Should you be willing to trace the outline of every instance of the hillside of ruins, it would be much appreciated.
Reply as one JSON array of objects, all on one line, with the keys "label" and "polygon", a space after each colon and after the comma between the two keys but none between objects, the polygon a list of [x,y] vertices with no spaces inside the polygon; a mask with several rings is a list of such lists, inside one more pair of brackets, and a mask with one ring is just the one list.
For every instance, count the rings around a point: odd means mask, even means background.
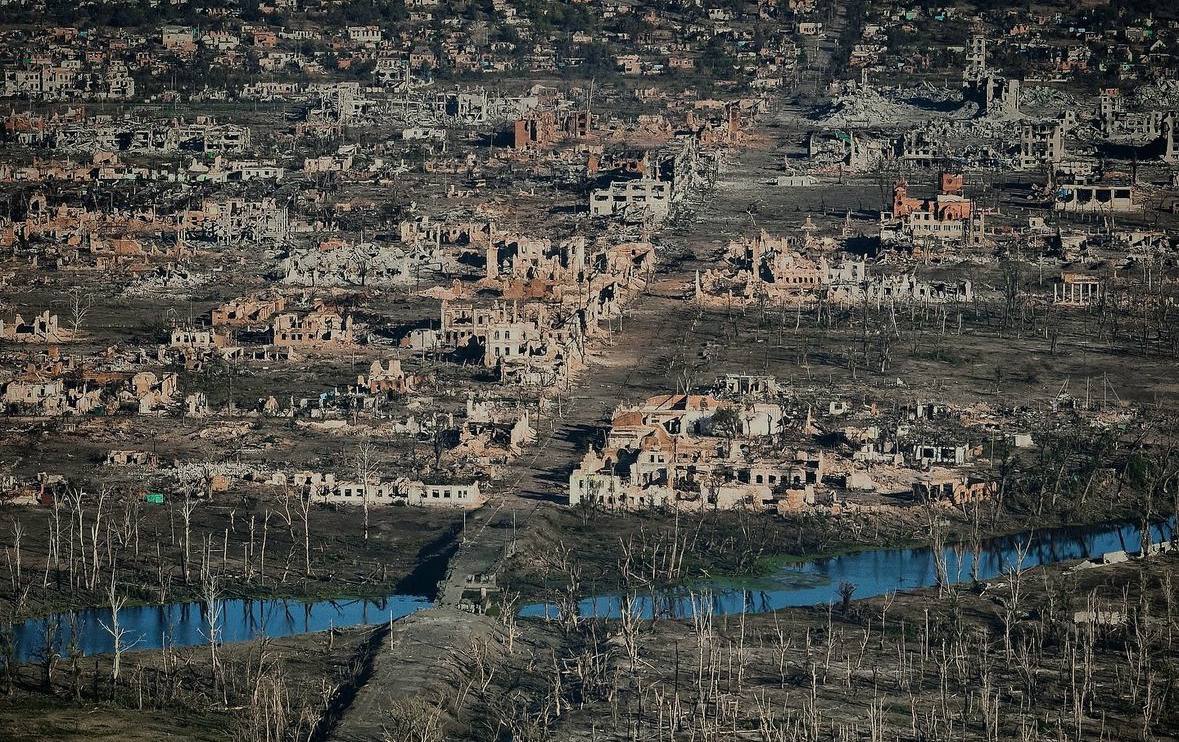
[{"label": "hillside of ruins", "polygon": [[268,742],[822,741],[1179,740],[1179,7],[1154,0],[935,3],[924,0],[97,0],[81,4],[10,0],[0,14],[0,740],[264,740]]}]

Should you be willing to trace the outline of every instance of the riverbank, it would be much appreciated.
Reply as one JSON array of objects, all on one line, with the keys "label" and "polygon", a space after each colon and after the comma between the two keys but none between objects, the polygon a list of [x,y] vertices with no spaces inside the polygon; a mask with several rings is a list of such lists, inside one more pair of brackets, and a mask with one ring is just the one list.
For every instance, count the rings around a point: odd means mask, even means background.
[{"label": "riverbank", "polygon": [[[628,612],[643,618],[692,618],[703,612],[712,615],[770,612],[787,608],[825,605],[848,601],[855,595],[868,598],[935,587],[960,589],[1029,568],[1081,560],[1123,559],[1143,549],[1142,532],[1138,524],[1126,523],[1080,528],[1051,528],[984,540],[976,545],[951,544],[936,550],[928,547],[862,550],[791,564],[755,584],[749,579],[712,578],[695,580],[680,586],[645,588],[632,585],[625,593],[566,596],[556,603],[531,603],[519,610],[522,617],[569,617],[571,610],[584,617],[618,618]],[[1174,543],[1174,518],[1150,525],[1147,544]]]},{"label": "riverbank", "polygon": [[[788,608],[761,615],[705,613],[692,620],[616,621],[597,619],[520,622],[517,644],[524,648],[498,669],[491,687],[475,689],[465,707],[475,709],[474,726],[447,738],[479,740],[495,728],[534,729],[541,736],[564,739],[707,738],[720,732],[753,738],[787,738],[792,729],[803,739],[858,738],[1008,739],[1037,738],[1045,729],[1068,730],[1065,736],[1080,739],[1174,739],[1179,719],[1169,682],[1179,664],[1179,645],[1171,640],[1179,629],[1179,556],[1169,555],[1076,571],[1068,563],[1034,568],[969,587],[931,588],[816,607]],[[552,668],[572,668],[558,681]]]},{"label": "riverbank", "polygon": [[[404,507],[374,509],[370,515],[369,539],[363,538],[362,513],[356,508],[312,507],[308,513],[309,536],[305,541],[303,521],[295,512],[288,523],[282,503],[251,501],[231,504],[224,500],[200,504],[191,514],[189,532],[185,538],[181,512],[173,507],[148,508],[137,502],[119,500],[107,504],[102,521],[138,519],[135,531],[110,538],[115,547],[99,549],[96,569],[90,543],[72,550],[63,535],[56,558],[50,554],[49,509],[38,507],[0,507],[0,522],[18,521],[24,529],[20,546],[20,576],[10,565],[8,579],[0,581],[0,623],[107,605],[112,572],[129,607],[204,600],[206,574],[216,575],[216,588],[220,599],[267,599],[322,600],[347,597],[379,597],[401,592],[432,597],[461,536],[463,522],[461,513]],[[83,514],[87,534],[97,519],[97,510]],[[63,531],[68,514],[61,514]]]},{"label": "riverbank", "polygon": [[336,691],[346,686],[379,627],[325,632],[220,646],[215,661],[207,646],[154,651],[132,651],[122,655],[117,680],[111,654],[77,661],[64,656],[51,665],[47,680],[43,663],[24,664],[4,676],[6,702],[0,705],[0,726],[7,739],[59,741],[107,739],[116,740],[209,740],[283,738],[288,734],[304,740],[321,726]]},{"label": "riverbank", "polygon": [[[739,511],[718,511],[680,515],[646,512],[621,513],[548,507],[533,517],[504,569],[506,589],[519,595],[522,601],[552,600],[575,584],[582,593],[618,592],[639,584],[645,589],[670,589],[701,580],[724,578],[735,585],[760,583],[792,565],[870,550],[928,547],[933,539],[927,510],[915,506],[906,511],[857,515],[801,514],[785,517]],[[1043,528],[1089,528],[1115,522],[1137,522],[1140,518],[1138,500],[1127,496],[1121,502],[1079,513],[1067,511],[1038,514],[981,510],[977,514],[954,508],[936,509],[939,541],[963,546]]]},{"label": "riverbank", "polygon": [[[754,692],[778,709],[778,724],[811,712],[822,729],[838,721],[866,730],[878,703],[884,727],[906,728],[910,704],[923,714],[921,725],[942,712],[940,687],[944,673],[952,691],[958,687],[952,659],[957,651],[977,669],[970,694],[985,680],[1020,693],[1027,692],[1019,661],[1002,662],[1005,622],[1010,622],[1013,648],[1028,642],[1026,659],[1039,680],[1027,710],[1002,717],[999,724],[1014,736],[1025,713],[1030,717],[1067,711],[1068,678],[1060,674],[1060,655],[1075,638],[1076,616],[1116,617],[1114,625],[1095,624],[1103,643],[1094,647],[1090,668],[1094,682],[1108,688],[1085,714],[1081,729],[1094,731],[1101,722],[1114,737],[1125,736],[1139,724],[1126,687],[1112,678],[1126,672],[1125,632],[1118,617],[1148,610],[1152,624],[1177,620],[1179,557],[1166,556],[1084,570],[1061,564],[1024,570],[1017,589],[1005,578],[984,581],[977,589],[923,589],[849,602],[848,606],[789,608],[763,615],[710,616],[705,622],[658,620],[625,630],[619,621],[584,620],[572,628],[557,622],[520,621],[510,630],[485,631],[445,666],[484,679],[436,701],[450,739],[486,739],[495,727],[534,724],[559,738],[582,738],[595,727],[603,739],[621,733],[629,718],[641,737],[657,737],[661,704],[678,697],[684,709],[694,708],[700,669],[718,684],[704,695],[707,707]],[[292,699],[284,729],[329,732],[334,739],[368,728],[349,713],[349,730],[336,729],[334,713],[362,687],[368,700],[395,695],[405,668],[372,666],[392,660],[386,626],[226,645],[218,649],[224,680],[213,682],[209,647],[125,653],[120,682],[112,685],[110,655],[80,661],[77,681],[69,657],[55,663],[50,685],[43,686],[41,665],[24,665],[15,680],[11,704],[0,709],[0,726],[18,740],[72,740],[112,738],[127,739],[215,739],[260,734],[259,723],[276,724],[248,700],[247,681],[267,698],[279,676]],[[553,691],[546,667],[598,655],[602,664],[567,678],[558,691],[567,712],[547,719],[538,703]],[[424,709],[388,702],[361,716],[381,728],[415,720],[425,723]],[[1155,706],[1149,721],[1154,738],[1165,739],[1177,720],[1167,706]],[[984,739],[978,707],[958,718],[962,736]],[[731,710],[741,728],[757,728],[758,706],[743,701]],[[1179,662],[1175,647],[1155,646],[1152,673]],[[408,624],[393,640],[418,645],[417,630]],[[473,655],[481,643],[490,660],[480,676]],[[436,662],[413,670],[443,682]],[[949,711],[974,702],[954,691]],[[639,661],[632,664],[626,649],[631,630]],[[690,713],[682,717],[682,732],[701,721]],[[703,655],[699,652],[700,630],[707,639]],[[1168,633],[1150,632],[1152,643]],[[981,654],[980,636],[991,647]],[[585,694],[576,704],[570,694]]]}]

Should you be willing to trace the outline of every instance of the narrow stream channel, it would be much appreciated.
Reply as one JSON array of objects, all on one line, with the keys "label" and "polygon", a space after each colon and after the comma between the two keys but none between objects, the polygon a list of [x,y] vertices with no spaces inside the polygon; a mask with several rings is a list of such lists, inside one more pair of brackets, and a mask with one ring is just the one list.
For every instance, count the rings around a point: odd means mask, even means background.
[{"label": "narrow stream channel", "polygon": [[[839,587],[844,581],[855,586],[853,599],[869,598],[893,592],[936,586],[936,566],[931,547],[868,550],[811,560],[783,567],[777,574],[756,580],[727,577],[694,581],[691,585],[665,589],[635,596],[630,610],[643,617],[689,617],[698,611],[709,610],[714,615],[767,612],[783,608],[822,605],[839,599]],[[1017,565],[1019,550],[1027,550],[1021,563],[1022,569],[1065,561],[1097,558],[1111,552],[1141,550],[1141,531],[1137,524],[1124,523],[1080,528],[1072,527],[1040,530],[986,540],[980,548],[978,574],[980,581],[995,578]],[[949,581],[956,584],[972,580],[973,551],[967,545],[957,544],[944,548],[946,569]],[[622,600],[618,594],[603,594],[579,600],[579,615],[590,617],[616,618],[621,614]],[[518,614],[523,617],[556,617],[557,607],[546,602],[523,605]],[[1151,526],[1151,544],[1174,539],[1174,518]]]},{"label": "narrow stream channel", "polygon": [[[218,603],[217,643],[245,642],[265,636],[280,637],[387,622],[430,607],[430,599],[425,596],[395,595],[384,598],[320,600],[311,603],[292,599],[225,599]],[[159,649],[163,646],[192,646],[209,643],[209,614],[204,602],[130,606],[119,612],[119,628],[128,631],[122,642],[125,649]],[[97,608],[55,614],[49,617],[32,618],[12,626],[19,662],[36,662],[44,653],[46,623],[58,625],[54,646],[64,656],[76,621],[79,649],[86,655],[99,655],[114,651],[114,641],[103,625],[111,626],[111,610]]]},{"label": "narrow stream channel", "polygon": [[[326,600],[311,602],[288,599],[228,599],[219,602],[218,643],[243,642],[266,636],[275,638],[348,627],[377,624],[405,616],[432,605],[428,597],[416,595],[394,595],[383,598]],[[123,640],[123,648],[137,650],[208,644],[208,613],[202,601],[127,607],[119,611],[119,626],[128,631]],[[113,639],[104,626],[111,627],[111,610],[92,608],[27,620],[13,625],[17,662],[33,662],[42,657],[46,624],[57,626],[54,645],[58,653],[64,655],[76,620],[79,649],[86,655],[114,652]]]},{"label": "narrow stream channel", "polygon": [[[730,577],[696,581],[689,585],[636,596],[632,609],[642,616],[689,617],[707,604],[713,614],[760,613],[782,608],[825,604],[837,599],[840,583],[855,584],[854,599],[936,585],[936,568],[930,547],[900,549],[880,549],[822,558],[786,566],[775,575],[751,581]],[[223,600],[219,605],[218,643],[249,641],[265,636],[275,638],[396,620],[432,605],[425,595],[397,594],[382,598],[328,600],[309,602],[289,599]],[[1115,551],[1135,552],[1141,548],[1140,527],[1125,523],[1083,528],[1048,529],[987,540],[980,551],[979,579],[993,579],[1016,565],[1019,549],[1026,549],[1022,568],[1071,560],[1090,559]],[[120,628],[127,630],[123,647],[136,650],[208,644],[207,610],[202,602],[126,607],[119,614]],[[55,649],[64,655],[76,623],[79,647],[85,656],[113,652],[110,609],[93,608],[27,620],[13,625],[17,662],[33,662],[42,657],[46,624],[56,626]],[[959,544],[944,548],[949,579],[956,583],[970,581],[974,555],[969,547]],[[587,597],[578,603],[581,616],[619,617],[622,603],[618,594]],[[1151,526],[1151,543],[1169,540],[1175,537],[1174,518]],[[553,604],[535,603],[520,608],[521,617],[556,616]]]},{"label": "narrow stream channel", "polygon": [[[314,601],[294,599],[226,599],[218,602],[217,642],[221,644],[248,641],[264,637],[276,638],[341,628],[378,624],[402,618],[432,605],[438,586],[457,547],[462,526],[456,525],[419,549],[414,569],[396,584],[392,595],[373,598],[343,598]],[[208,644],[208,610],[202,601],[126,607],[119,612],[119,628],[128,631],[123,640],[124,650],[160,649],[164,646],[181,647]],[[13,625],[17,662],[32,662],[43,658],[46,625],[55,627],[54,649],[65,656],[76,623],[79,650],[85,655],[111,653],[114,649],[112,636],[106,627],[112,627],[110,608],[97,607],[29,619]]]}]

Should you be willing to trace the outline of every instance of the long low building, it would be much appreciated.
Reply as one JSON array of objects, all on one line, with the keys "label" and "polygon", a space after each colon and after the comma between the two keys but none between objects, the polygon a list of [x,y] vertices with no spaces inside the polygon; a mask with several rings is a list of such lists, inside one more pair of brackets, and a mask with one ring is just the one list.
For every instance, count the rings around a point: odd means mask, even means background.
[{"label": "long low building", "polygon": [[1054,210],[1072,212],[1093,212],[1104,213],[1133,211],[1137,208],[1134,202],[1134,189],[1129,185],[1077,184],[1065,184],[1058,187]]},{"label": "long low building", "polygon": [[[475,509],[483,505],[487,499],[480,489],[478,481],[466,483],[426,483],[405,478],[390,480],[379,480],[367,483],[367,502],[370,507],[399,505]],[[289,476],[279,473],[270,479],[270,485],[290,487],[300,495],[321,503],[362,506],[366,503],[366,484],[362,482],[338,480],[333,473],[302,471]]]}]

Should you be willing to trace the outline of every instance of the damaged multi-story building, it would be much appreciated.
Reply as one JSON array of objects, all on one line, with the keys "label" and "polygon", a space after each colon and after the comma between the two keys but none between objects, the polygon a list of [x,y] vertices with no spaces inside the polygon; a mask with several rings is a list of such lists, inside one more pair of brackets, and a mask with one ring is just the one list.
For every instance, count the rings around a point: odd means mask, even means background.
[{"label": "damaged multi-story building", "polygon": [[1065,156],[1064,127],[1062,121],[1031,122],[1026,121],[1021,124],[1020,135],[1019,167],[1026,170],[1046,168],[1053,169],[1063,161]]},{"label": "damaged multi-story building", "polygon": [[270,343],[280,348],[287,347],[295,349],[321,351],[338,349],[351,345],[354,341],[354,328],[352,316],[327,306],[320,306],[307,313],[287,312],[274,315],[271,321],[270,334]]},{"label": "damaged multi-story building", "polygon": [[708,165],[703,161],[695,134],[675,138],[667,148],[647,158],[647,168],[637,177],[615,177],[605,187],[592,190],[589,197],[589,210],[592,216],[603,216],[633,221],[649,220],[657,225],[669,217],[674,206],[682,201],[703,179]]}]

